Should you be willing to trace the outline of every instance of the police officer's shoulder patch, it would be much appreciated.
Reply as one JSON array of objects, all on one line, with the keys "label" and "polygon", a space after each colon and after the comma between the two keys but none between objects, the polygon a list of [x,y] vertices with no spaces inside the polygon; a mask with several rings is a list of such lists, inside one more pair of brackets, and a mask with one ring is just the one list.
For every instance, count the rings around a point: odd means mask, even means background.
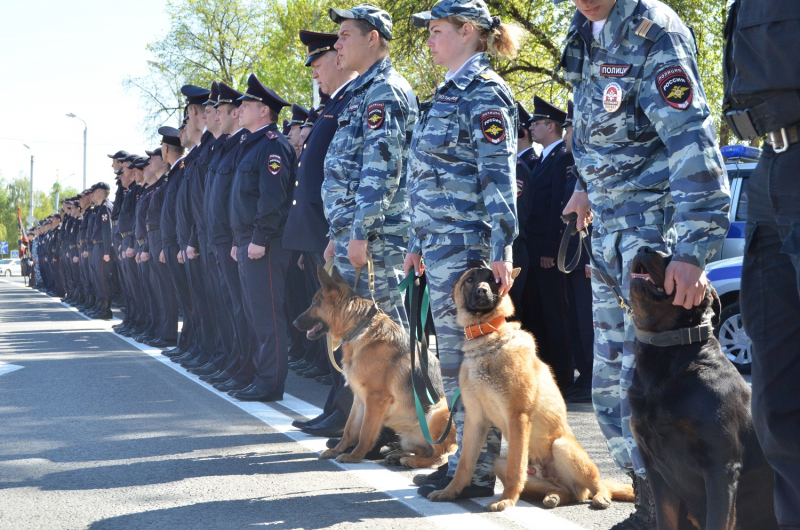
[{"label": "police officer's shoulder patch", "polygon": [[277,176],[280,172],[282,165],[282,159],[280,155],[276,154],[270,154],[268,160],[268,166],[270,173]]},{"label": "police officer's shoulder patch", "polygon": [[493,144],[499,144],[505,138],[506,132],[505,122],[501,111],[494,109],[482,112],[480,118],[481,128],[485,138]]},{"label": "police officer's shoulder patch", "polygon": [[684,110],[690,106],[693,98],[693,88],[688,76],[683,68],[678,65],[663,68],[656,76],[656,84],[660,93],[668,105],[679,110]]},{"label": "police officer's shoulder patch", "polygon": [[266,137],[270,140],[274,140],[277,139],[280,135],[276,132],[278,131],[269,130],[265,132]]},{"label": "police officer's shoulder patch", "polygon": [[521,197],[523,193],[524,189],[524,181],[521,179],[516,179],[517,187],[517,197]]},{"label": "police officer's shoulder patch", "polygon": [[369,128],[374,130],[381,127],[385,120],[385,104],[382,102],[374,102],[367,105],[366,119],[366,123]]}]

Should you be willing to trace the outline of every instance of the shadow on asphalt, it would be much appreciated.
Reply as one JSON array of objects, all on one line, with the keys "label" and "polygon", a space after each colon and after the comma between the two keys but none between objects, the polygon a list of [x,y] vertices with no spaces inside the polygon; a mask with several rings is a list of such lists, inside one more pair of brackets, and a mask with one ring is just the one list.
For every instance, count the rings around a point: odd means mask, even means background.
[{"label": "shadow on asphalt", "polygon": [[149,528],[168,529],[185,528],[188,522],[202,522],[194,528],[212,528],[216,530],[239,529],[251,526],[267,526],[271,529],[291,529],[295,528],[318,529],[334,526],[369,522],[370,526],[390,527],[379,519],[396,519],[399,515],[406,519],[424,517],[409,509],[393,510],[381,509],[380,505],[390,503],[396,506],[397,502],[387,499],[382,493],[345,491],[333,494],[328,493],[315,495],[313,491],[297,492],[295,497],[275,499],[249,499],[203,503],[173,508],[156,510],[105,519],[89,526],[89,530],[103,530]]}]

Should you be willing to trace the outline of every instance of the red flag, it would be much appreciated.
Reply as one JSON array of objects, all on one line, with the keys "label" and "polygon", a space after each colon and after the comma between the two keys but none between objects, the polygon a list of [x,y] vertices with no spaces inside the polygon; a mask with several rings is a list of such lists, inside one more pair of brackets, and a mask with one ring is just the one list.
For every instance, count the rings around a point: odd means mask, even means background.
[{"label": "red flag", "polygon": [[27,245],[28,243],[25,232],[21,217],[21,211],[18,205],[18,249],[21,253],[23,244]]}]

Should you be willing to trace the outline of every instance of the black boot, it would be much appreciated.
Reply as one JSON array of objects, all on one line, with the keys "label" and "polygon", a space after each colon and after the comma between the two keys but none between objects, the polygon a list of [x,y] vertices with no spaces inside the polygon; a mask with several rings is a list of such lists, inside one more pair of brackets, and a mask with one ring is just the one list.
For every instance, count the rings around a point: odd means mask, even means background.
[{"label": "black boot", "polygon": [[99,319],[108,320],[114,317],[111,308],[111,300],[106,300],[105,302],[101,302],[100,308],[96,311],[92,313],[91,318],[95,319]]},{"label": "black boot", "polygon": [[94,307],[97,302],[96,298],[94,295],[90,295],[87,299],[86,303],[85,304],[81,310],[85,313],[90,309]]},{"label": "black boot", "polygon": [[646,479],[636,476],[631,472],[635,497],[635,509],[628,518],[613,526],[610,530],[656,530],[657,524],[655,510],[655,501],[651,490]]}]

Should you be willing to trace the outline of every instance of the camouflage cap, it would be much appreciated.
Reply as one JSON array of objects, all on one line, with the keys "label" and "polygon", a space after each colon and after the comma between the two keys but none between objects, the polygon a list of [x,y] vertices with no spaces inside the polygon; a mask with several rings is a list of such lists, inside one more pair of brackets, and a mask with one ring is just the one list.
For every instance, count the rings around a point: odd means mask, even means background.
[{"label": "camouflage cap", "polygon": [[422,12],[411,15],[410,20],[412,24],[418,27],[428,27],[430,21],[441,19],[454,15],[459,16],[480,22],[487,29],[492,29],[500,24],[500,17],[492,17],[484,0],[440,0],[430,11]]},{"label": "camouflage cap", "polygon": [[388,40],[392,40],[392,21],[389,13],[371,4],[360,4],[347,10],[334,8],[329,9],[329,15],[333,22],[340,24],[347,19],[359,19],[364,20],[372,24],[379,32],[382,36]]}]

